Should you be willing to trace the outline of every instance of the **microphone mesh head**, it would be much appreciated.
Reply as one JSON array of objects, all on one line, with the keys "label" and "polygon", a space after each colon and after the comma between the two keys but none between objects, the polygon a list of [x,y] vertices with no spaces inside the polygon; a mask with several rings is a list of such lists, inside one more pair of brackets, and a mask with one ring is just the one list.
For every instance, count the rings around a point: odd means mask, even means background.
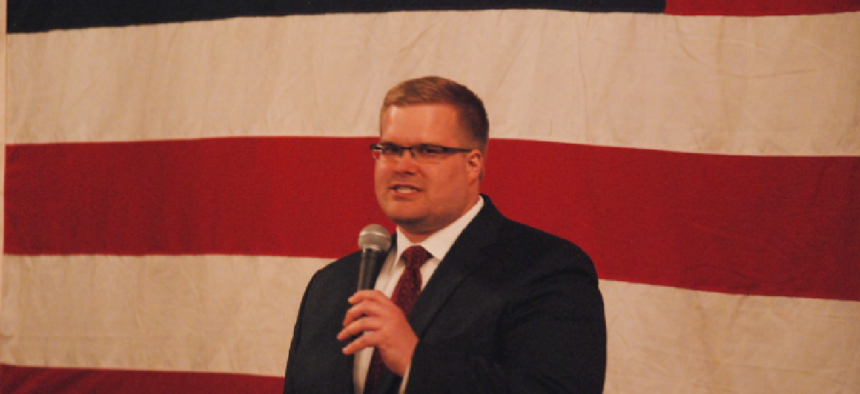
[{"label": "microphone mesh head", "polygon": [[363,250],[368,249],[373,249],[379,251],[387,251],[391,244],[391,237],[387,229],[378,224],[371,224],[366,227],[360,232],[358,240],[359,247]]}]

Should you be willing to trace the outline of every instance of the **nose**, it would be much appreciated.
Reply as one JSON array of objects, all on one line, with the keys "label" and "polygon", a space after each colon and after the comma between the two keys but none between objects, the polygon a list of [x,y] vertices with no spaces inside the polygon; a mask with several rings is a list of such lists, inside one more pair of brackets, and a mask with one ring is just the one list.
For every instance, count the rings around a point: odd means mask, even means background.
[{"label": "nose", "polygon": [[[399,157],[394,158],[394,167],[395,171],[406,172],[414,172],[418,165],[418,163],[415,158],[415,154],[413,153],[411,149],[405,149]],[[408,154],[407,155],[406,150],[408,150]]]}]

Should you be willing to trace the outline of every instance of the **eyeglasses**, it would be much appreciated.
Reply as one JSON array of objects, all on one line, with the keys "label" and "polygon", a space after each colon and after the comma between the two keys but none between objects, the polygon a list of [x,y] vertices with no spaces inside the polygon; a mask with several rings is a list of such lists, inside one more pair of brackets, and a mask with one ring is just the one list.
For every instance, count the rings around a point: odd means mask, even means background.
[{"label": "eyeglasses", "polygon": [[370,146],[373,156],[376,160],[382,159],[388,161],[393,161],[402,157],[404,151],[409,150],[414,160],[420,163],[432,163],[437,162],[449,154],[470,152],[474,149],[448,147],[429,144],[422,144],[410,147],[404,147],[391,143],[383,143],[379,144],[371,144]]}]

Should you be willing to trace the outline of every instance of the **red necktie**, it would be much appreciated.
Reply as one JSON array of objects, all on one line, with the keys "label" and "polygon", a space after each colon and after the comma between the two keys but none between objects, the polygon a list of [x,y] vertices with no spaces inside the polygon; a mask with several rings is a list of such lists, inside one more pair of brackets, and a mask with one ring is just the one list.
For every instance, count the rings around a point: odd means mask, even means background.
[{"label": "red necktie", "polygon": [[[401,257],[405,262],[406,267],[399,280],[392,296],[392,301],[401,308],[407,317],[420,293],[422,280],[420,271],[420,267],[432,256],[422,246],[413,246],[404,251]],[[371,361],[365,383],[364,394],[371,394],[376,387],[385,368],[385,366],[378,349],[375,348]]]}]

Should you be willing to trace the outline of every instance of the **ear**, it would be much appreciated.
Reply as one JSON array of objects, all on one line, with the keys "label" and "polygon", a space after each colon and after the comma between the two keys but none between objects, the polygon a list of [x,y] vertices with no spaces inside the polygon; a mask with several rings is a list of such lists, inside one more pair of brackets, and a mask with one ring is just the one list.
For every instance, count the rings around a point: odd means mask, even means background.
[{"label": "ear", "polygon": [[484,155],[479,149],[475,149],[467,154],[467,161],[466,163],[469,176],[470,183],[479,181],[483,178],[484,168]]}]

